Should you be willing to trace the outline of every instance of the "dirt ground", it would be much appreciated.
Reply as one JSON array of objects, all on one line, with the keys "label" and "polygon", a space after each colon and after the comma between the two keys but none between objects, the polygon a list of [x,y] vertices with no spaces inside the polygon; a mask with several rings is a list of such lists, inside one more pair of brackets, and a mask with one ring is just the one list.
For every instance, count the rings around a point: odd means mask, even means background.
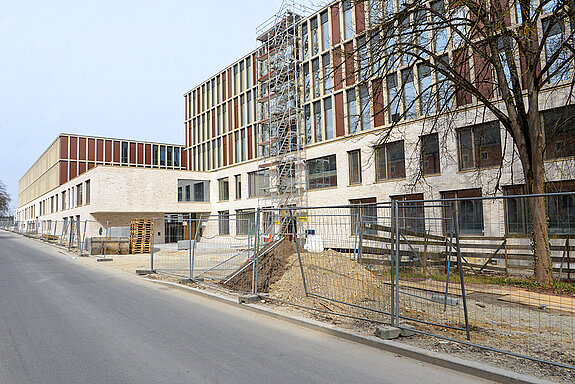
[{"label": "dirt ground", "polygon": [[[309,292],[319,292],[328,297],[335,297],[354,305],[350,306],[317,297],[305,295],[299,261],[292,243],[284,243],[259,261],[258,276],[258,292],[267,292],[271,299],[263,301],[263,305],[291,316],[307,317],[352,332],[365,335],[373,335],[376,323],[339,315],[374,318],[382,322],[388,321],[389,317],[359,307],[376,308],[383,312],[390,311],[388,307],[390,291],[385,281],[349,258],[330,250],[319,253],[301,253],[305,276],[317,276],[306,280]],[[472,342],[524,354],[533,355],[575,366],[575,356],[573,340],[561,336],[561,327],[571,326],[562,332],[573,334],[573,314],[559,311],[546,312],[515,303],[501,302],[491,295],[470,289],[468,304],[472,325]],[[443,353],[560,383],[575,383],[575,371],[542,363],[536,362],[421,334],[410,337],[397,339],[397,341],[424,349]],[[106,262],[107,266],[133,273],[137,269],[149,269],[149,255],[136,255],[122,256],[114,255],[114,261]],[[240,291],[251,291],[252,269],[248,267],[229,281],[225,288]],[[446,313],[426,311],[416,303],[405,302],[406,312],[415,318],[419,316],[429,320],[439,321],[445,319]],[[439,331],[435,328],[418,323],[412,323],[419,331],[432,332],[446,337],[461,338],[461,332],[448,330]],[[178,278],[171,275],[158,274],[152,278],[177,282]],[[460,322],[461,312],[448,307],[455,323]],[[222,292],[214,287],[193,283],[194,287]],[[509,317],[508,327],[500,327],[501,317]],[[542,338],[535,333],[540,329],[550,333]],[[545,327],[541,327],[541,314],[545,314]],[[347,286],[357,287],[355,289],[341,289]],[[515,318],[517,313],[521,314],[520,319]]]}]

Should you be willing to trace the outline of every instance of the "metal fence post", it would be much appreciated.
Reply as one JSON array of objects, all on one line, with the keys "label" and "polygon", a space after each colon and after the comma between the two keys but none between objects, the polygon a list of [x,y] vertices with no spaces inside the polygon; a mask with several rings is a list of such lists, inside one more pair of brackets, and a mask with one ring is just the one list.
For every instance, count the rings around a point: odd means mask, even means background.
[{"label": "metal fence post", "polygon": [[391,218],[390,227],[390,270],[391,304],[390,313],[391,321],[391,325],[394,326],[395,324],[395,293],[396,288],[395,285],[395,256],[396,252],[395,247],[395,236],[394,225],[395,213],[394,208],[395,204],[395,200],[391,200],[391,210],[390,214]]},{"label": "metal fence post", "polygon": [[290,216],[290,220],[294,225],[294,238],[298,255],[298,260],[300,265],[300,269],[302,277],[303,287],[304,285],[304,291],[307,298],[308,294],[307,285],[305,276],[303,268],[303,265],[301,257],[301,252],[300,248],[297,228],[297,224],[295,224],[293,213],[293,209],[290,209],[289,212]]},{"label": "metal fence post", "polygon": [[396,247],[395,269],[396,288],[395,291],[395,326],[399,326],[399,274],[401,257],[400,254],[400,242],[399,219],[399,211],[398,206],[399,202],[397,200],[394,205],[394,214],[395,218],[394,223]]},{"label": "metal fence post", "polygon": [[103,252],[103,256],[104,260],[106,258],[107,248],[108,235],[109,227],[109,221],[106,221],[106,226],[105,239]]},{"label": "metal fence post", "polygon": [[193,274],[192,245],[192,220],[191,215],[190,213],[188,225],[189,245],[189,279],[193,279]]},{"label": "metal fence post", "polygon": [[458,213],[458,206],[457,202],[454,202],[454,209],[452,209],[453,215],[453,220],[455,229],[456,247],[458,270],[460,279],[461,291],[464,313],[466,333],[467,340],[470,340],[470,331],[467,306],[465,288],[463,272],[462,265],[462,260],[460,248],[459,226]]},{"label": "metal fence post", "polygon": [[257,294],[257,283],[258,275],[257,270],[258,266],[259,248],[260,238],[259,234],[260,224],[260,218],[261,210],[258,206],[256,209],[256,221],[255,232],[254,251],[254,255],[252,263],[253,267],[252,278],[252,294]]},{"label": "metal fence post", "polygon": [[80,254],[82,254],[84,251],[85,238],[86,234],[87,224],[88,220],[85,220],[84,230],[83,232],[81,246]]},{"label": "metal fence post", "polygon": [[151,228],[152,234],[151,232],[150,247],[150,271],[153,271],[154,269],[154,239],[155,235],[154,228],[155,218],[152,218]]},{"label": "metal fence post", "polygon": [[69,240],[68,245],[68,250],[72,249],[71,248],[71,246],[73,239],[73,230],[74,220],[72,217],[70,220],[70,228],[68,236]]}]

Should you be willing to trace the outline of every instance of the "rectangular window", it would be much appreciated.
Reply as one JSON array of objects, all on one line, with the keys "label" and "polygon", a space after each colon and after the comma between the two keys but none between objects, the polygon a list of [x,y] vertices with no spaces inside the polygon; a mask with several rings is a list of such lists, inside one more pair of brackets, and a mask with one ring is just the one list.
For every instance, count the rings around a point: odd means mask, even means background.
[{"label": "rectangular window", "polygon": [[320,96],[320,90],[321,78],[319,64],[319,59],[316,59],[312,60],[313,82],[313,94],[314,98]]},{"label": "rectangular window", "polygon": [[185,201],[191,201],[191,187],[190,185],[186,185],[185,188]]},{"label": "rectangular window", "polygon": [[237,174],[239,175],[235,175],[235,197],[236,199],[240,199],[242,198],[241,189],[241,174]]},{"label": "rectangular window", "polygon": [[85,204],[88,205],[90,204],[90,192],[91,194],[90,187],[90,180],[87,180],[85,183]]},{"label": "rectangular window", "polygon": [[571,60],[571,56],[567,48],[561,48],[566,38],[564,22],[561,20],[555,20],[552,18],[543,20],[543,32],[549,34],[545,43],[545,54],[547,63],[551,60],[552,56],[559,52],[559,55],[549,68],[548,73],[548,77],[549,83],[555,83],[569,79],[569,63]]},{"label": "rectangular window", "polygon": [[[444,226],[445,233],[451,233],[453,229],[453,207],[455,207],[459,225],[459,232],[464,235],[471,234],[483,234],[484,225],[483,220],[483,207],[482,200],[462,200],[453,202],[446,202],[447,206],[443,209],[445,221]],[[461,190],[445,192],[441,193],[442,199],[468,198],[481,197],[481,189],[469,189],[465,190]]]},{"label": "rectangular window", "polygon": [[376,198],[362,198],[360,199],[351,199],[349,203],[353,206],[350,209],[350,219],[351,235],[355,235],[362,232],[365,234],[377,234],[377,231],[367,228],[361,229],[361,225],[372,224],[377,224],[377,213]]},{"label": "rectangular window", "polygon": [[240,132],[240,145],[241,161],[245,161],[246,159],[246,133],[245,129],[242,129]]},{"label": "rectangular window", "polygon": [[545,159],[552,159],[575,156],[575,106],[570,106],[562,107],[544,111],[541,114],[543,122],[545,139]]},{"label": "rectangular window", "polygon": [[309,44],[308,29],[307,22],[302,23],[302,38],[303,54],[303,58],[308,60],[309,56]]},{"label": "rectangular window", "polygon": [[336,156],[334,155],[324,157],[310,160],[307,161],[308,185],[308,190],[332,187],[337,187],[337,179]]},{"label": "rectangular window", "polygon": [[180,148],[174,148],[174,166],[176,167],[180,167]]},{"label": "rectangular window", "polygon": [[311,112],[310,110],[311,108],[309,104],[304,106],[304,112],[305,125],[306,139],[306,144],[311,144],[313,135],[312,133]]},{"label": "rectangular window", "polygon": [[241,93],[244,89],[244,72],[245,65],[243,61],[241,63],[240,61],[240,65],[239,84],[239,90]]},{"label": "rectangular window", "polygon": [[230,231],[229,230],[229,211],[219,211],[218,214],[218,219],[219,235],[229,235]]},{"label": "rectangular window", "polygon": [[399,121],[401,115],[399,108],[399,94],[397,78],[397,74],[393,73],[386,77],[387,97],[387,102],[389,106],[389,118],[390,122],[394,123]]},{"label": "rectangular window", "polygon": [[475,169],[500,165],[502,160],[502,155],[499,122],[489,122],[467,128],[457,130],[458,140],[459,170]]},{"label": "rectangular window", "polygon": [[123,164],[127,164],[128,162],[128,153],[129,143],[127,142],[122,142],[121,155],[121,163]]},{"label": "rectangular window", "polygon": [[160,146],[160,166],[165,166],[166,164],[166,147],[164,146]]},{"label": "rectangular window", "polygon": [[329,33],[328,13],[326,12],[325,12],[320,15],[321,22],[322,36],[322,50],[325,50],[329,48],[329,40],[330,42]]},{"label": "rectangular window", "polygon": [[351,89],[346,92],[347,98],[347,111],[348,133],[354,133],[357,131],[358,121],[357,109],[356,102],[355,89]]},{"label": "rectangular window", "polygon": [[439,148],[438,133],[426,135],[420,137],[421,141],[421,169],[423,175],[431,175],[440,173],[440,159]]},{"label": "rectangular window", "polygon": [[76,187],[76,206],[82,206],[83,204],[83,186],[82,184],[78,184]]},{"label": "rectangular window", "polygon": [[236,211],[236,235],[248,235],[255,226],[255,211],[250,209],[251,210],[240,210]]},{"label": "rectangular window", "polygon": [[360,81],[366,81],[370,76],[370,72],[369,74],[370,67],[368,53],[368,48],[366,38],[363,36],[357,39],[358,53],[358,72]]},{"label": "rectangular window", "polygon": [[204,188],[204,183],[195,183],[194,186],[194,201],[197,202],[201,202],[205,201]]},{"label": "rectangular window", "polygon": [[218,180],[219,188],[219,201],[228,201],[229,199],[229,182],[227,177]]},{"label": "rectangular window", "polygon": [[402,75],[403,91],[403,100],[404,114],[406,118],[412,118],[416,116],[416,103],[415,105],[416,97],[415,88],[414,83],[413,72],[410,68],[405,70],[401,71]]},{"label": "rectangular window", "polygon": [[343,10],[344,32],[344,40],[348,39],[352,37],[353,37],[353,26],[352,11],[352,7],[351,0],[344,0],[343,3]]},{"label": "rectangular window", "polygon": [[361,156],[360,150],[354,150],[348,152],[348,157],[349,179],[349,185],[361,184],[362,182]]},{"label": "rectangular window", "polygon": [[444,15],[445,11],[444,0],[438,0],[431,3],[431,7],[433,11],[433,26],[432,26],[434,33],[433,40],[434,38],[434,46],[435,52],[443,52],[447,47],[447,30],[445,24],[442,20],[440,15]]},{"label": "rectangular window", "polygon": [[167,166],[172,166],[172,162],[173,156],[172,158],[173,152],[173,147],[167,147]]},{"label": "rectangular window", "polygon": [[262,170],[248,173],[248,194],[250,198],[253,197],[269,196],[269,169],[264,169],[266,170]]},{"label": "rectangular window", "polygon": [[319,51],[318,30],[317,17],[314,16],[311,20],[311,28],[312,48],[312,55],[316,55]]},{"label": "rectangular window", "polygon": [[314,126],[315,136],[316,142],[321,142],[323,139],[322,131],[321,110],[321,105],[319,101],[313,104],[314,114]]},{"label": "rectangular window", "polygon": [[179,186],[177,190],[178,202],[182,202],[183,200],[183,187]]},{"label": "rectangular window", "polygon": [[400,178],[405,177],[405,167],[404,144],[403,140],[400,140],[382,145],[375,148],[376,162],[376,181]]},{"label": "rectangular window", "polygon": [[237,95],[238,91],[238,67],[236,64],[233,68],[233,89],[234,95]]},{"label": "rectangular window", "polygon": [[323,73],[324,87],[324,93],[326,94],[330,92],[331,92],[332,85],[331,74],[331,70],[330,55],[326,54],[322,56]]},{"label": "rectangular window", "polygon": [[244,114],[245,108],[245,97],[246,96],[242,95],[240,97],[240,106],[239,110],[240,120],[240,126],[244,126],[244,118],[245,112]]},{"label": "rectangular window", "polygon": [[371,111],[369,101],[370,101],[368,88],[366,85],[362,85],[359,89],[359,94],[361,121],[361,130],[369,130],[371,127]]},{"label": "rectangular window", "polygon": [[417,194],[411,194],[396,196],[392,196],[391,199],[398,202],[398,210],[399,228],[424,233],[425,229],[424,203],[420,200],[423,200],[423,194],[419,193]]},{"label": "rectangular window", "polygon": [[309,64],[305,63],[303,66],[304,84],[303,83],[304,100],[309,102],[310,98],[310,81]]},{"label": "rectangular window", "polygon": [[66,210],[67,208],[67,200],[66,191],[63,191],[61,194],[61,206],[62,210]]},{"label": "rectangular window", "polygon": [[325,136],[326,140],[334,138],[333,127],[332,105],[332,101],[331,98],[327,98],[325,99],[324,100],[324,105],[325,127]]},{"label": "rectangular window", "polygon": [[418,78],[419,92],[420,96],[419,101],[420,106],[419,110],[421,115],[427,115],[434,112],[434,108],[432,86],[431,68],[427,65],[423,64],[419,64],[417,68],[418,74]]}]

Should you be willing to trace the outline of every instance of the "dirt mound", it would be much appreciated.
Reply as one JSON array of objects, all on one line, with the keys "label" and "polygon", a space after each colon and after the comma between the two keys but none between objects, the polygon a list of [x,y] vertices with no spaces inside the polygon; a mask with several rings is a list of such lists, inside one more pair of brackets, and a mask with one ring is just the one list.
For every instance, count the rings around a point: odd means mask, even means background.
[{"label": "dirt mound", "polygon": [[[258,260],[258,282],[257,291],[260,293],[269,292],[269,287],[280,279],[287,270],[288,266],[288,261],[293,254],[297,255],[297,250],[295,244],[284,239],[270,251],[262,255]],[[248,292],[252,292],[253,269],[250,260],[241,266],[238,270],[231,274],[232,278],[222,285],[226,288],[237,291]],[[276,244],[273,243],[264,247],[263,252]],[[229,277],[222,280],[226,281]]]},{"label": "dirt mound", "polygon": [[[308,293],[316,295],[306,297],[298,257],[292,254],[288,260],[287,270],[279,280],[270,286],[270,296],[292,303],[329,311],[343,313],[354,316],[371,318],[380,317],[363,308],[369,308],[379,311],[389,311],[389,290],[384,285],[382,281],[376,277],[368,270],[356,262],[347,255],[331,250],[327,250],[317,253],[303,252],[301,256]],[[352,304],[348,305],[321,299],[317,296],[321,296]]]}]

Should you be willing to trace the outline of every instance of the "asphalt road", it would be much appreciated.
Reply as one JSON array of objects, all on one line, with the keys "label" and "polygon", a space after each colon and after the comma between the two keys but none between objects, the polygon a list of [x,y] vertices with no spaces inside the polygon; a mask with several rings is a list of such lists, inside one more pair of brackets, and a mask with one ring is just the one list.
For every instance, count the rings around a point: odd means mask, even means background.
[{"label": "asphalt road", "polygon": [[487,382],[469,376],[340,339],[194,295],[148,282],[82,258],[75,259],[48,245],[0,231],[0,383],[14,384],[57,383],[139,383],[347,383],[482,383]]}]

